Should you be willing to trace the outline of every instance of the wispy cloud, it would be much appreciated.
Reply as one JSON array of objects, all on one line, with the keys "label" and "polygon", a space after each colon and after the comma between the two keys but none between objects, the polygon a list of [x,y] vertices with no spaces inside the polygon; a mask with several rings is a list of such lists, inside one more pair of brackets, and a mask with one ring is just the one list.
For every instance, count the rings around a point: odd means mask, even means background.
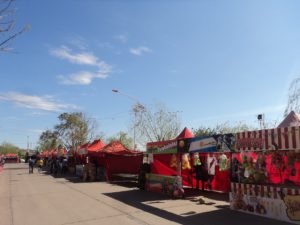
[{"label": "wispy cloud", "polygon": [[70,62],[76,64],[84,65],[99,66],[99,65],[104,62],[99,62],[97,57],[93,55],[93,53],[84,52],[78,53],[73,53],[71,49],[65,46],[61,46],[60,48],[56,48],[51,50],[50,52],[52,55],[62,59],[68,60]]},{"label": "wispy cloud", "polygon": [[60,79],[60,84],[71,85],[88,85],[96,78],[102,78],[102,79],[106,78],[108,74],[106,73],[100,73],[102,72],[95,73],[86,71],[82,71],[77,73],[68,75],[69,76],[65,76],[61,75],[57,77]]},{"label": "wispy cloud", "polygon": [[123,43],[126,43],[128,40],[128,36],[124,34],[120,34],[122,35],[115,35],[114,38],[115,39]]},{"label": "wispy cloud", "polygon": [[4,94],[0,94],[0,101],[4,101],[11,102],[19,106],[27,108],[36,109],[47,111],[62,111],[68,109],[74,109],[78,108],[74,105],[70,104],[61,103],[56,100],[51,96],[39,96],[22,94],[22,93],[11,92]]},{"label": "wispy cloud", "polygon": [[140,56],[144,54],[145,53],[149,53],[153,51],[149,48],[145,46],[139,46],[141,47],[133,48],[132,48],[129,50],[131,54],[133,54],[137,56]]},{"label": "wispy cloud", "polygon": [[68,42],[75,47],[81,50],[86,50],[88,47],[88,45],[86,41],[83,37],[79,36],[75,36],[77,37],[71,37],[67,39]]},{"label": "wispy cloud", "polygon": [[84,52],[84,51],[77,53],[74,52],[69,48],[65,46],[61,46],[60,48],[51,49],[50,54],[61,59],[67,60],[71,63],[81,65],[96,67],[96,71],[90,72],[92,71],[83,71],[67,75],[58,75],[61,84],[70,85],[89,85],[94,79],[98,78],[105,79],[112,71],[112,66],[103,61],[99,60],[93,53],[89,52]]}]

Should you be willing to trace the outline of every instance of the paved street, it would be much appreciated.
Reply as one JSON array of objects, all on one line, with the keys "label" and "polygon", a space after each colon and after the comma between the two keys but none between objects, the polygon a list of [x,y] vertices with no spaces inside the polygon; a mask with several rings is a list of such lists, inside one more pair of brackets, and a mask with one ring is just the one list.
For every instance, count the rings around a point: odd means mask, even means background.
[{"label": "paved street", "polygon": [[206,194],[209,196],[203,197],[206,203],[200,205],[198,202],[199,196],[194,195],[184,200],[172,200],[158,194],[143,192],[129,185],[123,185],[109,184],[104,182],[84,183],[73,177],[59,178],[55,178],[50,175],[40,173],[28,174],[27,164],[7,164],[2,172],[0,172],[0,225],[71,225],[118,224],[194,224],[209,225],[226,224],[231,225],[276,224],[290,224],[278,221],[236,212],[229,210],[225,195],[213,194]]}]

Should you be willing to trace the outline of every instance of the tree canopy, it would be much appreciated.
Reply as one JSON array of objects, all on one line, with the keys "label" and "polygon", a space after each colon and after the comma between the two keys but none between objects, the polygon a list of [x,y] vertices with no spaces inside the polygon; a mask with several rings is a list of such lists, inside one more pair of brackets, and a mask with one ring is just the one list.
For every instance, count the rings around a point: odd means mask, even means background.
[{"label": "tree canopy", "polygon": [[120,141],[123,145],[129,149],[134,149],[133,139],[127,135],[129,134],[128,133],[121,131],[116,134],[116,135],[111,137],[107,139],[107,142],[116,141]]},{"label": "tree canopy", "polygon": [[82,144],[86,143],[96,137],[95,133],[97,125],[95,120],[86,116],[83,112],[74,112],[68,113],[66,112],[59,115],[58,118],[59,122],[55,125],[53,130],[47,130],[42,133],[39,138],[39,149],[43,150],[47,150],[57,148],[62,145],[66,147],[82,145]]},{"label": "tree canopy", "polygon": [[243,131],[251,130],[255,130],[256,128],[246,124],[242,122],[237,123],[239,124],[234,125],[230,125],[229,122],[225,122],[225,123],[218,124],[214,127],[212,127],[200,126],[199,128],[195,129],[193,129],[193,132],[196,137],[210,136],[218,134],[222,134],[235,133]]},{"label": "tree canopy", "polygon": [[48,150],[57,148],[60,144],[62,144],[61,140],[59,138],[59,133],[58,131],[46,130],[40,135],[38,145],[40,150]]}]

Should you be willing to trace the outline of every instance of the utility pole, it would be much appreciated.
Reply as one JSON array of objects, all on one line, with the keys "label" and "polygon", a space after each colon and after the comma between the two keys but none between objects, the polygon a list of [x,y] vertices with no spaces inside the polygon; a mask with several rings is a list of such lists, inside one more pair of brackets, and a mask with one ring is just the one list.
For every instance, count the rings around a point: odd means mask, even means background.
[{"label": "utility pole", "polygon": [[29,136],[27,136],[27,152],[29,152]]},{"label": "utility pole", "polygon": [[112,92],[118,93],[129,98],[135,102],[135,103],[132,108],[133,108],[134,115],[134,119],[133,136],[133,149],[136,150],[136,132],[137,120],[136,122],[137,117],[137,113],[141,111],[145,110],[145,106],[144,106],[140,103],[139,102],[137,98],[122,92],[116,89],[112,89]]}]

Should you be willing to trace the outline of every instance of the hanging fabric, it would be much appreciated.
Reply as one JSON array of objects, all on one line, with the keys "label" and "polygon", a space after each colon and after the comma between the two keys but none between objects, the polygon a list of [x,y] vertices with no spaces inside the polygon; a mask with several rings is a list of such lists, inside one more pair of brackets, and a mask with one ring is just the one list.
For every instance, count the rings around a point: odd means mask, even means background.
[{"label": "hanging fabric", "polygon": [[217,163],[217,158],[216,160],[215,156],[207,156],[207,160],[208,172],[209,175],[215,175],[215,167]]}]

